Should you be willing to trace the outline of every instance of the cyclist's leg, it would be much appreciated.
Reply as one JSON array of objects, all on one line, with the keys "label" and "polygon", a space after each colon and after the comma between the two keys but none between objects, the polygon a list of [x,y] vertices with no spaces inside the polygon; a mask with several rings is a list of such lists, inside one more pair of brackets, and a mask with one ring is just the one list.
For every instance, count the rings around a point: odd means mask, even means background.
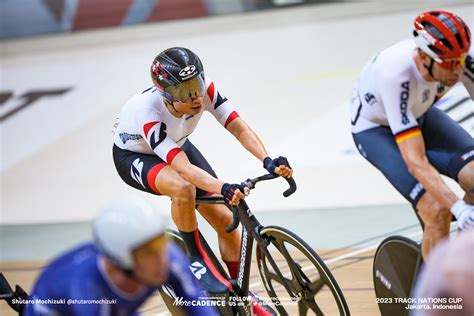
[{"label": "cyclist's leg", "polygon": [[426,114],[423,119],[421,128],[424,135],[428,158],[438,171],[458,182],[466,193],[465,201],[474,205],[474,138],[456,122],[450,118],[447,114],[436,108],[434,108]]},{"label": "cyclist's leg", "polygon": [[[467,203],[474,205],[474,161],[471,161],[465,166],[461,169],[458,175],[459,183],[463,189],[466,193],[464,199]],[[474,154],[474,149],[473,151],[473,156]]]},{"label": "cyclist's leg", "polygon": [[382,173],[398,192],[399,191],[414,207],[425,193],[424,189],[419,183],[410,173],[402,157],[399,149],[391,130],[387,127],[377,127],[354,134],[352,135],[356,146],[360,154]]},{"label": "cyclist's leg", "polygon": [[[183,239],[189,251],[193,272],[200,281],[202,286],[207,290],[214,293],[223,293],[232,286],[218,274],[206,254],[201,247],[198,235],[195,208],[196,187],[183,179],[175,170],[161,160],[158,156],[142,154],[120,149],[114,145],[114,160],[117,170],[124,181],[128,184],[136,188],[153,194],[170,196],[172,200],[171,209],[173,220],[178,228]],[[210,270],[211,274],[206,272]]]},{"label": "cyclist's leg", "polygon": [[215,230],[217,232],[218,236],[219,249],[223,260],[228,268],[230,276],[235,279],[237,277],[238,269],[238,263],[240,251],[241,239],[240,232],[236,229],[229,233],[225,232],[225,227],[232,223],[232,216],[229,217],[229,214],[232,215],[224,205],[208,204],[206,205],[199,205],[198,209],[200,213],[209,223]]},{"label": "cyclist's leg", "polygon": [[157,156],[137,153],[121,149],[114,145],[113,153],[115,165],[118,172],[122,179],[128,184],[137,189],[158,195],[165,195],[172,198],[172,218],[179,230],[186,231],[192,231],[196,229],[197,225],[196,216],[194,207],[196,190],[193,185],[181,178],[178,173]]},{"label": "cyclist's leg", "polygon": [[[200,213],[210,224],[216,231],[218,235],[219,248],[222,257],[228,268],[231,278],[235,278],[238,271],[238,262],[241,239],[239,231],[235,230],[230,233],[225,232],[225,227],[232,223],[232,214],[226,206],[217,204],[206,204],[197,206]],[[217,176],[210,165],[205,158],[195,146],[188,140],[182,147],[191,163],[206,171],[213,176],[217,178]],[[197,195],[199,196],[208,195],[209,193],[197,188]]]},{"label": "cyclist's leg", "polygon": [[391,131],[388,127],[377,127],[353,135],[355,143],[360,153],[377,168],[378,168],[396,189],[411,203],[415,210],[419,210],[418,215],[425,227],[423,240],[428,240],[428,245],[439,240],[440,236],[445,236],[449,227],[449,219],[447,222],[442,215],[446,213],[424,189],[418,181],[409,171],[402,157]]},{"label": "cyclist's leg", "polygon": [[437,243],[449,234],[449,229],[452,216],[449,209],[446,209],[439,204],[429,192],[425,192],[415,207],[419,217],[424,226],[422,246],[422,257],[426,259],[428,254]]},{"label": "cyclist's leg", "polygon": [[[459,183],[466,193],[465,199],[469,203],[473,203],[472,194],[467,193],[474,185],[474,140],[459,124],[450,118],[447,114],[436,108],[433,109],[426,113],[420,121],[420,125],[423,135],[429,161],[440,173],[453,179]],[[417,208],[426,225],[425,229],[431,230],[425,233],[425,237],[423,241],[423,256],[442,238],[449,234],[449,226],[452,216],[449,209],[440,209],[438,205],[431,196],[427,195],[421,199]]]}]

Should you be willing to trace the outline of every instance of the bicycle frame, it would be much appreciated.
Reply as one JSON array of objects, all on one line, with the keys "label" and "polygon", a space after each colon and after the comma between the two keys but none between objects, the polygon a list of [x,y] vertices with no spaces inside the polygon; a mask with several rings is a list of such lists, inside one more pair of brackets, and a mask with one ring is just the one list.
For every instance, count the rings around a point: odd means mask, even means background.
[{"label": "bicycle frame", "polygon": [[[232,207],[225,203],[223,196],[209,196],[196,198],[196,204],[224,204],[233,213],[233,223],[226,227],[225,231],[229,233],[242,224],[242,240],[240,248],[238,273],[235,281],[229,278],[213,251],[199,231],[199,237],[202,248],[206,252],[209,259],[219,272],[228,280],[231,285],[227,284],[231,291],[222,296],[210,294],[229,303],[232,297],[244,302],[250,298],[249,285],[253,246],[255,241],[257,245],[257,261],[260,275],[267,291],[271,297],[272,302],[281,314],[288,315],[287,311],[280,306],[279,296],[270,284],[272,279],[283,287],[293,302],[297,302],[300,313],[306,314],[310,310],[318,314],[323,314],[314,297],[325,284],[329,287],[335,303],[341,315],[350,315],[348,307],[341,290],[324,262],[302,239],[292,232],[277,226],[263,227],[250,209],[245,200],[241,200],[238,207]],[[309,279],[298,262],[294,260],[288,252],[284,244],[285,241],[297,248],[312,263],[319,274],[320,278],[315,281]],[[250,315],[250,301],[243,305],[240,301],[238,305],[233,304],[225,305],[218,308],[222,315],[232,315],[236,312],[240,315]],[[270,245],[284,256],[288,267],[295,278],[289,279],[284,275],[270,252]],[[249,179],[242,183],[243,186],[253,189],[258,182],[273,179],[279,176],[267,174],[253,179]],[[292,178],[287,178],[289,188],[282,194],[287,197],[296,191],[296,184]],[[267,271],[271,271],[270,281],[267,280]],[[279,231],[285,236],[282,240]],[[179,233],[174,233],[179,240]]]},{"label": "bicycle frame", "polygon": [[[238,276],[236,282],[231,282],[233,289],[239,296],[246,297],[249,295],[249,286],[251,265],[253,244],[255,240],[275,271],[276,271],[289,295],[296,298],[285,279],[278,268],[267,248],[269,242],[260,236],[260,231],[263,227],[252,212],[246,202],[243,199],[238,206],[238,211],[233,210],[235,222],[236,212],[238,216],[238,220],[242,225],[242,240],[240,252]],[[205,250],[212,262],[217,268],[221,274],[229,279],[228,275],[222,267],[214,253],[205,240],[199,231],[201,242]],[[196,204],[223,204],[230,208],[224,201],[223,197],[219,196],[211,196],[209,197],[202,197],[196,198]]]}]

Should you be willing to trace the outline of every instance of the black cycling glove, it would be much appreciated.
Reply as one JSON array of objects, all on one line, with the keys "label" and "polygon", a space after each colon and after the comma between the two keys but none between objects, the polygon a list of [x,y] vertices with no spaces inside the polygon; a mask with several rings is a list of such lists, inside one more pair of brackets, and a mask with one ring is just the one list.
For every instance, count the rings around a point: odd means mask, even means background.
[{"label": "black cycling glove", "polygon": [[230,203],[234,195],[236,190],[239,189],[244,195],[245,193],[245,186],[244,186],[240,184],[234,184],[224,183],[224,184],[221,189],[221,193],[226,203]]},{"label": "black cycling glove", "polygon": [[266,170],[271,174],[276,174],[275,172],[275,168],[279,167],[281,165],[287,166],[287,167],[291,168],[288,161],[286,157],[279,156],[278,158],[272,159],[270,157],[266,157],[263,162],[263,165]]}]

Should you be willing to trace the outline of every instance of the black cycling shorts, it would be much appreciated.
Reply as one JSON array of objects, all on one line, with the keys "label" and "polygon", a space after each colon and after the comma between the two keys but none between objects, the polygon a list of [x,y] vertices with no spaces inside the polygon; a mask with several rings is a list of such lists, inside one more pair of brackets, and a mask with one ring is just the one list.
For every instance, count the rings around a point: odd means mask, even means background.
[{"label": "black cycling shorts", "polygon": [[[129,151],[120,148],[114,144],[113,149],[113,158],[116,169],[123,181],[134,188],[154,194],[161,195],[155,184],[155,180],[160,171],[168,164],[156,155],[151,155]],[[186,142],[181,146],[181,150],[185,153],[192,164],[204,170],[217,179],[217,176],[208,162],[195,146],[187,139]],[[197,188],[196,195],[201,196],[210,195],[205,191]]]}]

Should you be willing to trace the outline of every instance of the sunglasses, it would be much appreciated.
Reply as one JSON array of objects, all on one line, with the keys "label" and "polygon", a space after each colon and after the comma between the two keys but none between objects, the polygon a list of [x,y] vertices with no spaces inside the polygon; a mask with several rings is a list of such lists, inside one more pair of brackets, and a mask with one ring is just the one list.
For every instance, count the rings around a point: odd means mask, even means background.
[{"label": "sunglasses", "polygon": [[464,67],[466,59],[466,55],[463,56],[458,58],[456,58],[443,60],[442,62],[437,62],[438,65],[442,68],[448,70],[453,70],[459,65],[463,66]]},{"label": "sunglasses", "polygon": [[173,98],[173,100],[184,103],[188,101],[188,100],[192,98],[201,97],[204,95],[205,85],[204,79],[199,75],[192,79],[176,85],[165,88],[165,92],[169,93]]}]

